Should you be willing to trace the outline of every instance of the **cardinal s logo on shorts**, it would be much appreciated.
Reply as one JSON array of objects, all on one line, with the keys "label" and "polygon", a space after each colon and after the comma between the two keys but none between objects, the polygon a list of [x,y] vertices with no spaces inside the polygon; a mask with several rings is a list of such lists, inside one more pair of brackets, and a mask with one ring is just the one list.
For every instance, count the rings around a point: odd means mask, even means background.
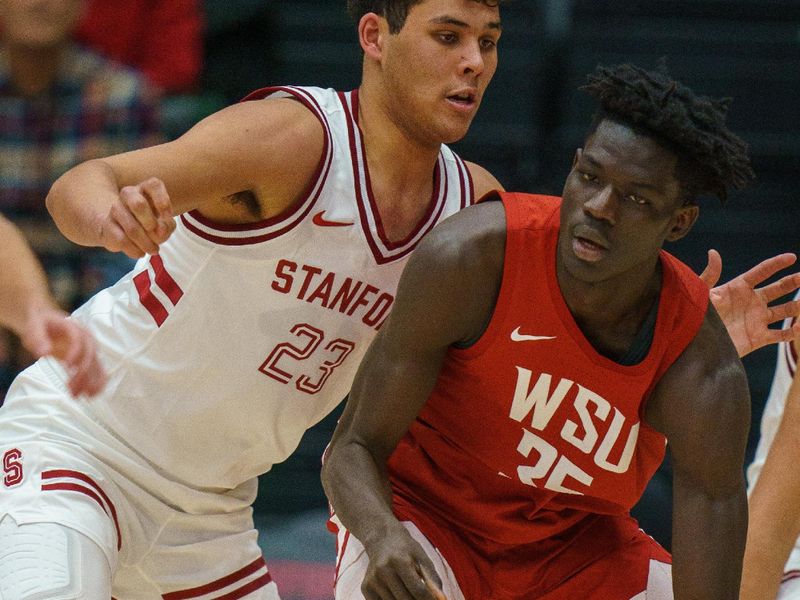
[{"label": "cardinal s logo on shorts", "polygon": [[3,482],[6,487],[11,487],[21,483],[23,479],[22,452],[16,448],[12,448],[4,453],[3,458],[3,469],[4,475]]}]

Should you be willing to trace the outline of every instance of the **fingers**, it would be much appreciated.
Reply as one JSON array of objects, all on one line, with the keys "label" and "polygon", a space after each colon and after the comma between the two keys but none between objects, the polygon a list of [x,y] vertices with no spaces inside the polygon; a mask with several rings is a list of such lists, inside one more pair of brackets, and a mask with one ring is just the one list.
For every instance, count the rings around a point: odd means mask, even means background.
[{"label": "fingers", "polygon": [[126,186],[120,190],[118,201],[111,206],[108,217],[101,234],[108,249],[122,252],[133,258],[139,258],[145,254],[156,254],[160,244],[167,240],[175,228],[170,199],[162,180],[152,178],[134,186]]},{"label": "fingers", "polygon": [[428,590],[431,594],[435,600],[448,600],[442,591],[441,592],[440,586],[435,583],[428,578],[424,576],[424,582]]},{"label": "fingers", "polygon": [[740,276],[750,287],[754,287],[774,275],[779,271],[792,265],[796,260],[796,255],[792,253],[785,253],[770,258],[763,261]]},{"label": "fingers", "polygon": [[800,328],[789,328],[787,329],[769,329],[768,334],[765,339],[763,345],[767,345],[775,343],[786,342],[790,342],[800,336]]},{"label": "fingers", "polygon": [[791,301],[771,307],[769,307],[768,312],[767,323],[772,323],[789,318],[793,318],[800,315],[800,300]]},{"label": "fingers", "polygon": [[714,249],[710,249],[708,252],[708,262],[700,277],[706,284],[710,288],[714,287],[719,280],[722,270],[722,261],[719,252]]},{"label": "fingers", "polygon": [[366,600],[447,600],[434,584],[429,584],[416,573],[387,572],[379,579],[373,579],[362,587],[362,592]]},{"label": "fingers", "polygon": [[73,396],[85,395],[92,396],[97,394],[105,384],[106,376],[97,356],[96,345],[91,335],[76,323],[64,318],[48,319],[45,326],[51,340],[52,348],[51,354],[62,362],[69,375],[68,387]]},{"label": "fingers", "polygon": [[445,597],[440,592],[441,583],[434,568],[424,551],[420,548],[418,553],[415,549],[395,554],[384,555],[377,559],[372,559],[362,585],[362,592],[366,600],[440,600]]},{"label": "fingers", "polygon": [[767,303],[776,299],[794,292],[800,287],[800,272],[783,277],[778,281],[760,288],[759,290],[763,295]]}]

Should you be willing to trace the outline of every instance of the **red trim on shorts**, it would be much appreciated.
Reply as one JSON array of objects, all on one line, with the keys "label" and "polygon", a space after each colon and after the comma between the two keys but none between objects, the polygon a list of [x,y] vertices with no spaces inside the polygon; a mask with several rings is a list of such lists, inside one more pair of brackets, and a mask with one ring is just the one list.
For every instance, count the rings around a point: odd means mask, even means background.
[{"label": "red trim on shorts", "polygon": [[167,271],[162,258],[158,255],[154,255],[150,257],[150,262],[154,270],[156,284],[167,296],[175,306],[183,295],[183,291],[175,280]]},{"label": "red trim on shorts", "polygon": [[133,281],[137,290],[140,301],[146,310],[150,313],[159,328],[164,323],[168,315],[167,310],[158,298],[154,296],[151,290],[151,281],[149,273],[145,270],[133,277]]},{"label": "red trim on shorts", "polygon": [[111,517],[114,525],[117,536],[117,550],[120,551],[122,544],[122,539],[117,512],[113,503],[101,487],[90,477],[83,473],[71,470],[61,469],[46,471],[41,474],[42,480],[66,478],[76,479],[90,486],[93,490],[79,484],[63,482],[44,484],[40,488],[44,491],[62,490],[79,492],[84,494],[96,501],[107,515]]},{"label": "red trim on shorts", "polygon": [[[266,564],[262,556],[248,565],[228,575],[204,585],[193,588],[171,592],[162,595],[162,600],[185,600],[211,593],[233,584],[261,569],[266,569]],[[263,575],[244,586],[225,595],[218,597],[214,600],[232,600],[243,596],[266,585],[272,581],[271,575],[268,571]]]},{"label": "red trim on shorts", "polygon": [[213,600],[236,600],[243,597],[248,594],[269,584],[272,580],[271,574],[268,572],[258,578],[245,585],[240,588],[222,596],[217,597]]},{"label": "red trim on shorts", "polygon": [[[337,560],[335,568],[334,577],[334,586],[338,583],[340,567],[351,535],[349,530],[345,531],[344,539],[340,548],[337,553]],[[337,544],[338,542],[338,534],[337,536]]]}]

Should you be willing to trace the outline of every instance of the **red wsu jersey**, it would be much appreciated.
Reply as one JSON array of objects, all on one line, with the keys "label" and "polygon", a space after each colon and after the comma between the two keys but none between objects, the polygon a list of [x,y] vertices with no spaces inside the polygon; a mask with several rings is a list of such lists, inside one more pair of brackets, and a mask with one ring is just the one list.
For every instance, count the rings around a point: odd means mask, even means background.
[{"label": "red wsu jersey", "polygon": [[555,264],[561,200],[554,197],[502,193],[507,219],[507,237],[502,285],[492,320],[482,337],[468,349],[450,349],[434,389],[423,410],[388,461],[397,516],[416,521],[425,534],[426,523],[437,522],[496,544],[524,544],[558,536],[563,540],[585,530],[591,514],[626,516],[664,457],[666,439],[642,421],[646,399],[658,381],[695,336],[707,312],[708,288],[689,268],[667,253],[661,251],[662,285],[653,340],[646,358],[634,366],[623,366],[599,354],[584,337],[564,302],[557,281]]}]

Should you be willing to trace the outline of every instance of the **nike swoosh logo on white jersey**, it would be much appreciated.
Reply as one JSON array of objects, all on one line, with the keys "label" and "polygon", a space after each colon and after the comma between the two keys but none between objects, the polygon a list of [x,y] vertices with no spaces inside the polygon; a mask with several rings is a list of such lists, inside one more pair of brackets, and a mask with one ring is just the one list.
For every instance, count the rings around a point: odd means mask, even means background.
[{"label": "nike swoosh logo on white jersey", "polygon": [[511,340],[515,342],[530,341],[536,341],[556,339],[556,336],[542,336],[522,334],[520,332],[520,327],[517,327],[510,335]]}]

